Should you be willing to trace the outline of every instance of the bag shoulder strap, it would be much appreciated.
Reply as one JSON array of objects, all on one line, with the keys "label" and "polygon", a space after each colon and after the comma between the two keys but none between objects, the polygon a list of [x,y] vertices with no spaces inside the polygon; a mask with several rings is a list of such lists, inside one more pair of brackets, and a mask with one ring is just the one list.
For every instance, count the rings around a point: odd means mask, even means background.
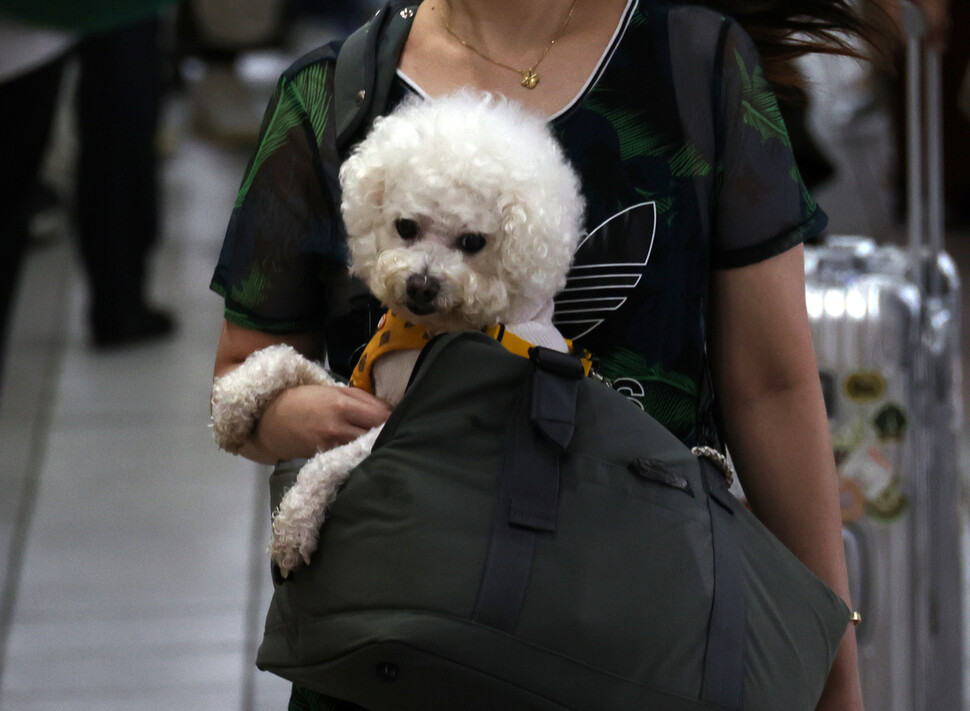
[{"label": "bag shoulder strap", "polygon": [[724,472],[720,471],[708,457],[700,455],[699,459],[710,519],[714,572],[714,587],[702,678],[701,699],[726,711],[738,711],[742,705],[747,623],[747,598],[742,556],[742,544],[736,513],[738,502],[729,491]]},{"label": "bag shoulder strap", "polygon": [[[315,59],[335,62],[333,103],[337,153],[344,158],[355,139],[366,131],[376,117],[385,111],[400,55],[412,24],[416,5],[401,6],[400,0],[392,0],[377,12],[370,20],[344,40],[328,44],[315,53]],[[328,351],[332,353],[331,364],[348,376],[371,335],[384,309],[358,277],[350,279],[347,314],[329,333]],[[335,345],[340,343],[340,355],[335,354]]]},{"label": "bag shoulder strap", "polygon": [[399,3],[389,2],[365,24],[350,35],[338,50],[334,80],[334,99],[338,150],[344,151],[352,139],[362,128],[366,129],[374,119],[383,112],[401,53],[415,15],[415,6],[400,7]]},{"label": "bag shoulder strap", "polygon": [[[697,444],[713,447],[722,453],[726,451],[720,433],[723,429],[720,419],[719,405],[716,400],[709,354],[709,321],[713,314],[713,274],[711,266],[711,246],[705,256],[704,270],[706,282],[706,291],[701,312],[701,334],[704,348],[702,377],[698,399],[697,424]],[[712,75],[710,99],[712,110],[708,112],[712,121],[710,129],[713,133],[715,160],[719,160],[722,151],[721,138],[723,130],[719,108],[722,100],[723,56],[730,25],[727,21],[722,21],[717,38]],[[712,235],[714,227],[714,215],[711,219]]]}]

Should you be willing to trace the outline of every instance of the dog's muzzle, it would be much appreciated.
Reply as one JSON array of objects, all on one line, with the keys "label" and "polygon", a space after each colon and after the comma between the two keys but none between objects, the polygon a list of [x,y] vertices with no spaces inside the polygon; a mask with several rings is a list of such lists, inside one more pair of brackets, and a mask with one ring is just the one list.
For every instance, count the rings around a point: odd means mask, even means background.
[{"label": "dog's muzzle", "polygon": [[405,291],[407,298],[407,308],[413,313],[419,316],[431,314],[437,310],[433,302],[440,292],[441,288],[439,281],[427,274],[413,274],[407,278],[405,285]]}]

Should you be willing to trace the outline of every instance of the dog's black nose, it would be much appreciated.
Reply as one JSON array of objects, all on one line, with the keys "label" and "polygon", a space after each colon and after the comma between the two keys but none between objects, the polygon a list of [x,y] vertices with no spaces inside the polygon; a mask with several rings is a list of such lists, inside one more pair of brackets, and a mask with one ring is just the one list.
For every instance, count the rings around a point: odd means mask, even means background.
[{"label": "dog's black nose", "polygon": [[430,305],[433,301],[440,291],[440,284],[438,280],[426,274],[415,274],[408,277],[406,281],[406,293],[409,300],[415,304],[425,306]]}]

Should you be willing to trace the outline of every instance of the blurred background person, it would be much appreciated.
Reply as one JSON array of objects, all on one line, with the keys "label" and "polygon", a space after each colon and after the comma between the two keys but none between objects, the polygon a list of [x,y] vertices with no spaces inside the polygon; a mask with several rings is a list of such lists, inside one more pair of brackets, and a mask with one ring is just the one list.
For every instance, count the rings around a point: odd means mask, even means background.
[{"label": "blurred background person", "polygon": [[75,100],[78,149],[75,183],[76,232],[89,293],[88,317],[92,342],[99,347],[120,346],[171,333],[175,322],[169,314],[149,303],[146,291],[149,255],[159,232],[156,134],[162,98],[162,62],[159,14],[174,0],[146,0],[118,3],[107,0],[66,0],[38,3],[27,0],[0,0],[0,125],[6,160],[0,184],[3,244],[3,323],[7,321],[28,234],[29,211],[68,59],[77,60],[78,74]]},{"label": "blurred background person", "polygon": [[[242,63],[249,54],[282,46],[287,17],[287,0],[183,0],[179,6],[177,29],[179,53],[194,58],[196,63],[183,64],[192,82],[190,115],[194,127],[202,136],[227,145],[248,145],[256,139],[270,87],[248,75]],[[267,77],[278,72],[278,66],[266,70]]]},{"label": "blurred background person", "polygon": [[2,365],[7,329],[24,253],[27,247],[31,197],[47,144],[59,93],[64,58],[76,40],[72,33],[35,26],[0,14],[0,139],[3,143],[4,166],[0,173],[0,365]]},{"label": "blurred background person", "polygon": [[177,26],[179,54],[196,61],[182,62],[184,73],[192,84],[190,113],[193,126],[201,135],[226,146],[249,146],[256,141],[264,112],[276,79],[293,60],[331,39],[345,35],[360,25],[384,3],[376,0],[205,0],[182,0],[179,7]]}]

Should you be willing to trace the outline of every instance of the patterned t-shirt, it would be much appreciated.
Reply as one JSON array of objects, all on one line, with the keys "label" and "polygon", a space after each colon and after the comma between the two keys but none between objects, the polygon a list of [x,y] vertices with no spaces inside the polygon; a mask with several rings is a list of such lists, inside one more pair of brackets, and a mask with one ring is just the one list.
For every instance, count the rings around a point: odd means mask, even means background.
[{"label": "patterned t-shirt", "polygon": [[[701,7],[630,0],[608,50],[578,98],[549,121],[581,179],[587,202],[586,231],[565,290],[557,297],[555,321],[564,335],[593,352],[596,370],[688,444],[695,440],[704,364],[708,269],[742,267],[778,254],[821,232],[826,220],[805,189],[796,167],[787,133],[755,47],[747,35],[734,21]],[[322,329],[344,308],[347,251],[339,213],[338,154],[335,144],[332,62],[304,62],[283,77],[268,109],[260,145],[245,175],[211,287],[226,298],[226,319],[244,326],[274,333]],[[399,76],[388,106],[416,88]]]}]

